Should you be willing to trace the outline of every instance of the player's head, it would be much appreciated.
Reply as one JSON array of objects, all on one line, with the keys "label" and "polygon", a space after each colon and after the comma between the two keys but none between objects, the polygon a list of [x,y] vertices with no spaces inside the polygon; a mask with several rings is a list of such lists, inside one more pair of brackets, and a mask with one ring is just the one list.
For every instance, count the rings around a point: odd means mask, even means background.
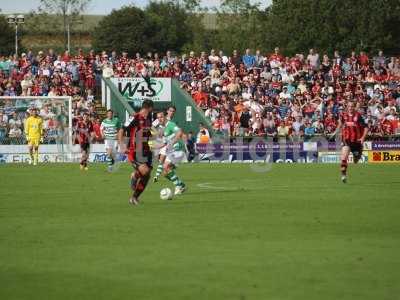
[{"label": "player's head", "polygon": [[158,112],[157,115],[157,120],[158,120],[160,124],[165,124],[165,119],[166,121],[165,114],[164,112]]},{"label": "player's head", "polygon": [[149,99],[147,99],[143,101],[141,110],[142,110],[149,114],[150,113],[152,112],[154,105],[153,101]]},{"label": "player's head", "polygon": [[176,111],[176,107],[174,106],[169,106],[167,110],[167,118],[168,120],[172,120]]},{"label": "player's head", "polygon": [[30,110],[30,114],[33,116],[37,116],[38,114],[37,108],[36,107],[32,107]]},{"label": "player's head", "polygon": [[88,113],[84,113],[83,115],[83,119],[84,121],[88,121],[89,119],[89,114]]},{"label": "player's head", "polygon": [[110,108],[108,111],[107,109],[106,115],[108,119],[112,119],[113,117],[113,112]]}]

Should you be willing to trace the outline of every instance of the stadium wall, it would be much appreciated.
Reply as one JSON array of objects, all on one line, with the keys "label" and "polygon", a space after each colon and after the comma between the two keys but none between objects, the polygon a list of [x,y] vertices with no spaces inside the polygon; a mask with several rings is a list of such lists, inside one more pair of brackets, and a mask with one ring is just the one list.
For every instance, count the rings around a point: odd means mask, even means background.
[{"label": "stadium wall", "polygon": [[[247,143],[215,144],[197,144],[197,156],[194,162],[207,163],[336,163],[340,163],[340,150],[333,144],[323,147],[314,142],[278,144],[280,143],[273,143],[259,142],[256,144]],[[363,163],[400,163],[400,142],[365,142],[363,155],[361,161]],[[70,147],[69,145],[56,144],[54,145],[41,145],[40,152],[39,162],[43,163],[66,162],[78,162],[80,158],[80,150],[79,145],[74,145]],[[26,145],[0,145],[0,163],[27,163],[29,159],[28,149]],[[91,162],[106,162],[106,154],[104,150],[104,144],[92,144],[89,160]],[[352,162],[351,155],[348,161]],[[122,162],[127,158],[122,157]]]},{"label": "stadium wall", "polygon": [[199,129],[199,123],[203,123],[209,130],[212,136],[214,132],[211,124],[202,111],[196,106],[191,97],[187,92],[180,88],[179,80],[167,78],[151,78],[151,88],[148,87],[148,83],[142,78],[102,78],[102,105],[109,109],[113,109],[118,115],[123,123],[131,113],[139,109],[143,100],[148,98],[153,100],[155,105],[155,111],[162,111],[167,109],[169,105],[174,105],[177,109],[174,120],[186,133],[190,131],[197,133]]}]

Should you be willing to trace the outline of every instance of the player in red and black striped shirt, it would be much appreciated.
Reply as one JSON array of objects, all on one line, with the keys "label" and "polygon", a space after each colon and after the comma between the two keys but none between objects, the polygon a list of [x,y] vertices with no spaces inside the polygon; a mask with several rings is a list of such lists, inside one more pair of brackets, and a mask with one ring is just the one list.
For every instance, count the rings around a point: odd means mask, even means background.
[{"label": "player in red and black striped shirt", "polygon": [[89,114],[84,112],[83,119],[77,122],[75,131],[76,131],[78,143],[80,144],[81,152],[81,157],[80,166],[81,170],[88,170],[87,163],[89,157],[90,143],[93,137],[94,133],[93,129],[93,125],[89,118]]},{"label": "player in red and black striped shirt", "polygon": [[153,102],[150,100],[144,100],[142,106],[142,107],[138,113],[134,114],[133,118],[125,128],[125,132],[129,135],[129,141],[127,151],[126,150],[126,146],[123,142],[123,131],[119,135],[120,151],[128,153],[128,158],[135,170],[131,175],[131,187],[133,194],[128,202],[136,206],[139,202],[139,197],[146,187],[150,177],[152,168],[152,152],[149,145],[149,140],[151,137],[151,128],[152,124],[151,119],[151,113],[153,109]]},{"label": "player in red and black striped shirt", "polygon": [[368,129],[363,118],[361,114],[355,110],[355,105],[353,102],[349,102],[347,106],[346,111],[341,114],[337,130],[341,130],[342,142],[341,165],[342,180],[345,184],[347,180],[347,176],[348,158],[351,151],[353,155],[354,164],[358,162],[362,155],[363,148],[363,144],[366,136],[368,132]]}]

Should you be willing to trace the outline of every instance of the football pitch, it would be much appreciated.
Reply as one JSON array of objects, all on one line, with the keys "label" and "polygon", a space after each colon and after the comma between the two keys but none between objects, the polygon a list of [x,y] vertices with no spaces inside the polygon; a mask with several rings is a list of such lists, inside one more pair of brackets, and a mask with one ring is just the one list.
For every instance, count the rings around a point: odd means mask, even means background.
[{"label": "football pitch", "polygon": [[260,299],[283,300],[291,299],[324,300],[336,299],[389,300],[399,299],[400,289],[400,167],[395,165],[349,165],[349,183],[341,184],[338,165],[309,164],[273,165],[269,172],[256,172],[247,164],[210,164],[182,165],[177,171],[188,186],[187,193],[167,202],[159,199],[160,188],[171,186],[164,178],[156,184],[151,183],[143,195],[141,205],[134,207],[128,205],[130,167],[124,164],[117,172],[107,173],[103,164],[91,164],[88,172],[82,172],[76,164],[54,164],[35,167],[26,165],[0,165],[0,299],[133,299],[137,300],[150,299],[236,299],[241,300]]}]

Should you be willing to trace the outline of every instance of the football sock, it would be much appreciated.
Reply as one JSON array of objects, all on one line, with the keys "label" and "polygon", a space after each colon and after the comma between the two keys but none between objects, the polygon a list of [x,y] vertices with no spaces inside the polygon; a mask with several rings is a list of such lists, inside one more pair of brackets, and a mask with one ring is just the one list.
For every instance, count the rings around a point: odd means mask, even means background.
[{"label": "football sock", "polygon": [[342,160],[341,165],[341,169],[342,175],[346,175],[347,171],[347,167],[348,165],[347,160]]},{"label": "football sock", "polygon": [[163,170],[163,165],[160,163],[157,168],[156,171],[155,177],[158,178],[159,178]]},{"label": "football sock", "polygon": [[184,186],[184,184],[179,178],[176,174],[174,170],[171,170],[167,175],[166,173],[166,178],[172,182],[175,186]]},{"label": "football sock", "polygon": [[111,156],[107,156],[107,164],[110,166],[114,164],[114,160]]},{"label": "football sock", "polygon": [[30,153],[31,162],[33,163],[34,159],[34,155],[32,150]]}]

